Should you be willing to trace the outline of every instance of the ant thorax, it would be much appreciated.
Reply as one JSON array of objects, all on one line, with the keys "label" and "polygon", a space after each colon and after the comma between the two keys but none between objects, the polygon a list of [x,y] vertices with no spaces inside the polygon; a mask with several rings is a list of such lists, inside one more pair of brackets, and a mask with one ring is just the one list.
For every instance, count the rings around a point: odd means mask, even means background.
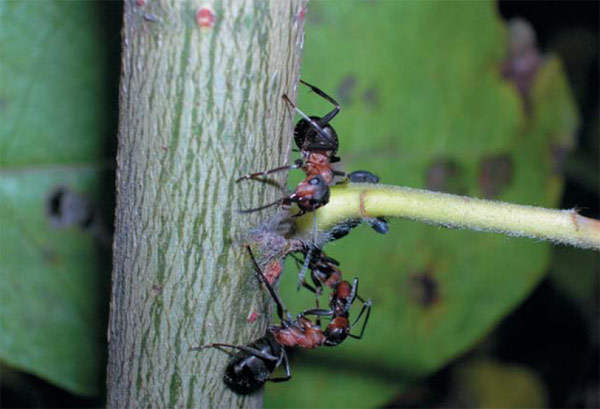
[{"label": "ant thorax", "polygon": [[319,174],[328,186],[332,183],[334,176],[333,169],[330,162],[330,156],[333,151],[314,151],[310,152],[303,152],[303,158],[305,163],[303,168],[307,175],[314,175]]}]

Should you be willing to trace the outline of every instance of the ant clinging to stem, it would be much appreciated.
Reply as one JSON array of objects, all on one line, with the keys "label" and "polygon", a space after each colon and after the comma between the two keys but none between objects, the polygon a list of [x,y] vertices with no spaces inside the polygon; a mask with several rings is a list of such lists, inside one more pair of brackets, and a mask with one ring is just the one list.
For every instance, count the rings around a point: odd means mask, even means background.
[{"label": "ant clinging to stem", "polygon": [[[213,343],[191,348],[191,350],[200,350],[208,348],[233,348],[239,351],[228,364],[223,378],[228,387],[238,394],[250,394],[261,388],[266,381],[281,382],[291,379],[290,367],[285,348],[297,346],[310,349],[322,346],[337,346],[349,336],[358,339],[362,338],[371,311],[371,301],[365,301],[357,295],[358,279],[351,285],[346,281],[340,281],[331,296],[330,309],[314,309],[306,310],[299,314],[296,320],[292,319],[279,297],[260,268],[249,246],[246,246],[252,261],[256,276],[265,287],[275,303],[281,324],[269,326],[264,336],[246,345],[238,345],[222,343]],[[349,310],[356,297],[363,301],[363,306],[354,323],[350,324]],[[351,334],[351,329],[367,312],[359,335]],[[286,376],[272,378],[271,374],[283,363]],[[322,316],[331,317],[330,323],[322,331],[320,321]],[[309,315],[317,316],[316,323],[305,317]]]},{"label": "ant clinging to stem", "polygon": [[336,155],[338,148],[338,135],[329,123],[340,112],[340,106],[337,101],[318,88],[300,79],[300,83],[308,87],[314,92],[332,104],[334,108],[323,117],[309,116],[304,113],[284,94],[283,99],[302,117],[295,126],[294,133],[294,139],[302,158],[295,161],[294,165],[283,166],[265,171],[247,174],[238,178],[236,182],[249,179],[256,179],[276,172],[297,169],[303,170],[306,175],[305,179],[300,182],[293,193],[274,202],[260,207],[241,211],[243,213],[248,213],[268,208],[278,204],[287,205],[296,204],[300,210],[295,216],[299,216],[307,212],[313,211],[328,203],[330,194],[329,187],[333,182],[335,176],[347,177],[346,173],[333,169],[332,164],[340,160]]},{"label": "ant clinging to stem", "polygon": [[[339,144],[337,133],[329,123],[338,114],[341,108],[338,102],[320,89],[300,79],[300,83],[306,86],[334,106],[332,110],[322,117],[305,115],[285,94],[281,98],[302,117],[295,126],[294,133],[294,140],[301,154],[301,159],[297,159],[294,164],[279,167],[265,171],[252,173],[239,177],[236,182],[249,179],[256,179],[273,173],[295,169],[301,169],[307,177],[298,184],[294,192],[271,203],[252,209],[242,210],[241,213],[248,213],[265,209],[280,204],[286,206],[296,204],[300,211],[291,217],[301,216],[307,212],[313,212],[329,202],[330,194],[329,187],[333,182],[335,176],[342,176],[346,179],[347,173],[333,169],[332,163],[339,162],[340,158],[336,156]],[[312,247],[317,247],[317,233],[316,214],[313,213],[313,245],[306,256],[308,261],[312,252]],[[302,277],[306,269],[305,265],[300,276]]]}]

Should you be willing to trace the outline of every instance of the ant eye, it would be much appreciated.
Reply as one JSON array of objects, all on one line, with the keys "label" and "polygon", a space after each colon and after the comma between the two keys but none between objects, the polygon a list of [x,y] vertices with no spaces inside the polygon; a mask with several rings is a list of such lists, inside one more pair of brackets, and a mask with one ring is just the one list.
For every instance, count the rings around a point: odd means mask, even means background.
[{"label": "ant eye", "polygon": [[317,177],[312,178],[309,182],[312,185],[317,185],[321,183],[320,179]]}]

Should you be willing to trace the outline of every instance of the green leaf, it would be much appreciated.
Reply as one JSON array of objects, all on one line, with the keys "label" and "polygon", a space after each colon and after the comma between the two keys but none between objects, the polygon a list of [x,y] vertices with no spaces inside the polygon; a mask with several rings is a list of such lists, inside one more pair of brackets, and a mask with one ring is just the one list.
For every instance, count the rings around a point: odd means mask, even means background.
[{"label": "green leaf", "polygon": [[[340,139],[341,170],[367,169],[379,175],[382,183],[434,189],[525,204],[553,207],[557,205],[562,186],[556,150],[569,151],[577,122],[576,110],[559,61],[551,57],[540,66],[529,97],[529,111],[514,85],[502,77],[502,67],[508,51],[508,34],[493,2],[339,2],[311,1],[306,30],[302,78],[340,99],[342,110],[332,123]],[[360,278],[359,294],[373,300],[373,309],[364,340],[347,340],[333,366],[328,358],[333,350],[307,351],[299,360],[310,354],[312,367],[292,366],[293,375],[307,380],[289,385],[286,400],[275,400],[270,384],[266,389],[266,407],[299,407],[307,391],[318,390],[318,405],[325,407],[354,407],[382,405],[400,391],[390,388],[383,394],[377,385],[367,392],[368,381],[381,372],[391,374],[386,383],[400,386],[431,373],[470,348],[529,294],[542,277],[548,261],[550,245],[525,239],[514,239],[487,233],[449,230],[408,221],[392,221],[388,236],[381,236],[364,226],[339,242],[328,245],[324,251],[339,260],[346,279]],[[295,292],[295,268],[291,267],[281,285],[282,295],[292,313],[315,306],[313,296]],[[309,115],[323,115],[331,106],[299,88],[299,107]],[[343,384],[332,383],[322,387],[322,370],[331,377],[346,376],[351,369],[362,368],[361,373]],[[361,388],[365,404],[348,392]]]},{"label": "green leaf", "polygon": [[[102,160],[111,121],[107,113],[108,99],[106,50],[110,44],[103,32],[99,3],[50,1],[39,2],[19,1],[2,1],[0,5],[0,45],[2,52],[0,75],[0,163],[1,261],[0,356],[4,363],[42,377],[75,393],[87,395],[97,394],[102,388],[104,374],[106,299],[110,270],[102,258],[101,243],[106,244],[108,234],[99,217],[100,194],[103,173],[107,170]],[[67,207],[62,201],[66,197],[73,199]]]}]

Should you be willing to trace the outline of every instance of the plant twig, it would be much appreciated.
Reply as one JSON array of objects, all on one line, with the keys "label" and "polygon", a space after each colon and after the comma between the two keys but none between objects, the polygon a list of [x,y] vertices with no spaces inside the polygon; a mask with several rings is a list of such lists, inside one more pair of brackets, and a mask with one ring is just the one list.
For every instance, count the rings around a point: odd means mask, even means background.
[{"label": "plant twig", "polygon": [[[581,248],[590,248],[600,250],[600,221],[580,216],[576,210],[560,210],[486,200],[410,188],[375,184],[349,184],[332,186],[330,202],[325,206],[317,211],[317,223],[319,231],[326,231],[344,220],[371,217],[402,217],[448,227],[500,233],[515,237],[526,237],[570,245]],[[305,215],[296,220],[297,234],[301,237],[310,236],[313,222],[313,215]]]}]

